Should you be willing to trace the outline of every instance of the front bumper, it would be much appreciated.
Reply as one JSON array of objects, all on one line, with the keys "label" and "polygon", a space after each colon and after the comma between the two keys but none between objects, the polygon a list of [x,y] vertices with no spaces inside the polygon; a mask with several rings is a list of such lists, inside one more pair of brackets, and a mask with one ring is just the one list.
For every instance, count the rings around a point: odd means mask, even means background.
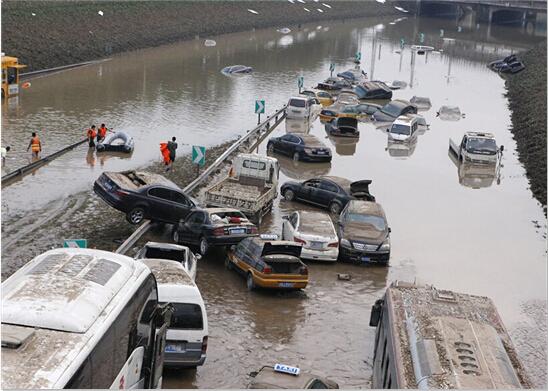
[{"label": "front bumper", "polygon": [[301,253],[301,258],[303,259],[321,261],[326,261],[333,262],[337,261],[339,253],[338,248],[333,248],[325,251],[308,249],[303,247]]},{"label": "front bumper", "polygon": [[329,162],[333,159],[331,155],[311,155],[304,153],[299,154],[301,162],[302,161],[311,162]]},{"label": "front bumper", "polygon": [[371,263],[388,264],[390,256],[390,251],[377,251],[371,252],[359,250],[353,248],[351,249],[340,245],[339,250],[339,259],[342,261],[361,263],[368,264],[366,263]]}]

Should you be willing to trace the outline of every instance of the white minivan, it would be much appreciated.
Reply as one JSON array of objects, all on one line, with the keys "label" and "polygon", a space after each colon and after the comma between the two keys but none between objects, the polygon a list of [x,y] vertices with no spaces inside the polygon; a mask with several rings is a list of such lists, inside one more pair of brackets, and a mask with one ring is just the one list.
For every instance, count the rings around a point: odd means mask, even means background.
[{"label": "white minivan", "polygon": [[288,102],[286,110],[286,118],[291,119],[308,119],[313,122],[318,116],[322,108],[322,106],[318,99],[313,97],[307,96],[298,96],[296,97],[291,97]]},{"label": "white minivan", "polygon": [[389,138],[396,141],[405,141],[416,135],[416,134],[420,127],[427,127],[424,117],[414,114],[408,114],[400,116],[395,120],[391,126],[388,131]]},{"label": "white minivan", "polygon": [[203,299],[198,288],[180,262],[162,259],[140,259],[152,272],[156,278],[158,291],[158,302],[163,303],[171,303],[174,309],[170,325],[167,331],[164,363],[165,367],[174,367],[193,368],[205,364],[208,336],[208,328],[207,315]]}]

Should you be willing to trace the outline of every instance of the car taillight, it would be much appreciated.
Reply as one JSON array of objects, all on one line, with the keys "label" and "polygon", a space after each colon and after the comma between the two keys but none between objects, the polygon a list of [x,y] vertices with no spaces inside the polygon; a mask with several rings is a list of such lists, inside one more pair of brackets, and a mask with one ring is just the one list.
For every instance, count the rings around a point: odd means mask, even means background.
[{"label": "car taillight", "polygon": [[299,269],[299,273],[302,275],[308,275],[308,268],[304,266]]},{"label": "car taillight", "polygon": [[265,268],[264,266],[263,272],[264,274],[268,274],[272,273],[272,268],[268,266],[266,266]]},{"label": "car taillight", "polygon": [[208,336],[204,336],[203,339],[202,344],[202,348],[201,353],[204,354],[205,354],[207,350]]},{"label": "car taillight", "polygon": [[251,234],[255,234],[258,233],[258,228],[254,226],[250,227],[249,231]]},{"label": "car taillight", "polygon": [[124,196],[130,194],[126,191],[122,190],[119,189],[115,191],[115,194],[119,196]]},{"label": "car taillight", "polygon": [[297,237],[294,237],[293,240],[294,241],[298,243],[306,244],[306,241]]},{"label": "car taillight", "polygon": [[220,236],[225,234],[225,230],[224,227],[220,227],[218,228],[214,228],[212,232],[214,236]]},{"label": "car taillight", "polygon": [[339,244],[338,242],[332,242],[334,243],[330,243],[329,242],[328,247],[331,247],[338,248]]}]

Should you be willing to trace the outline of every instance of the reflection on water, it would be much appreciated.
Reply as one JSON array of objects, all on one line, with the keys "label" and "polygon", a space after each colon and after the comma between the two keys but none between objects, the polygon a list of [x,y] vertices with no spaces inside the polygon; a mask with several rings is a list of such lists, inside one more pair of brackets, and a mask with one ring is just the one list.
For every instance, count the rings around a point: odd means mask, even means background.
[{"label": "reflection on water", "polygon": [[391,157],[397,157],[406,158],[411,156],[414,152],[417,144],[418,138],[417,136],[413,136],[404,141],[396,141],[387,136],[387,145],[386,149]]},{"label": "reflection on water", "polygon": [[457,168],[459,182],[461,185],[475,189],[490,187],[496,179],[496,184],[500,186],[501,180],[501,172],[502,164],[500,159],[495,163],[483,163],[483,164],[464,161],[459,161],[451,150],[449,150],[448,155]]},{"label": "reflection on water", "polygon": [[336,153],[341,156],[349,156],[354,155],[356,151],[356,147],[359,140],[359,138],[343,137],[336,137],[329,134],[327,130],[324,132],[327,134],[326,138],[328,138],[331,143],[335,148]]},{"label": "reflection on water", "polygon": [[280,169],[286,177],[296,180],[304,180],[324,175],[328,175],[331,168],[331,162],[323,163],[313,163],[297,161],[277,154],[269,154],[269,156],[273,156],[277,158],[280,165]]},{"label": "reflection on water", "polygon": [[311,125],[309,121],[304,119],[286,119],[285,121],[285,125],[286,133],[301,133],[308,134]]}]

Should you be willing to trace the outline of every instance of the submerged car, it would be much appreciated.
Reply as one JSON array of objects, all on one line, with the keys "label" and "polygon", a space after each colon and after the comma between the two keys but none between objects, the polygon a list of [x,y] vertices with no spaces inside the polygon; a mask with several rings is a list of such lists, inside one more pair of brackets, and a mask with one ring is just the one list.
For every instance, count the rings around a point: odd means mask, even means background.
[{"label": "submerged car", "polygon": [[126,220],[132,224],[139,224],[146,219],[167,223],[177,224],[181,218],[185,218],[188,214],[198,203],[183,192],[176,184],[162,176],[154,173],[135,171],[124,171],[122,172],[105,172],[94,182],[94,192],[108,204],[114,208],[126,213]]},{"label": "submerged car", "polygon": [[361,263],[379,263],[388,264],[390,256],[390,234],[391,230],[388,225],[384,211],[381,205],[375,202],[364,201],[360,200],[352,200],[347,205],[340,215],[338,226],[338,235],[340,240],[339,247],[339,259],[342,261],[349,261]]},{"label": "submerged car", "polygon": [[229,270],[233,269],[245,276],[248,290],[252,290],[258,287],[280,289],[304,289],[308,283],[308,268],[300,259],[302,248],[301,244],[289,241],[282,241],[274,239],[275,235],[270,239],[267,234],[260,237],[247,238],[229,249],[225,261],[225,265]]},{"label": "submerged car", "polygon": [[450,121],[459,121],[464,115],[458,106],[454,106],[444,105],[445,106],[441,106],[437,113],[437,118],[438,116],[441,120]]},{"label": "submerged car", "polygon": [[267,151],[270,153],[280,153],[291,157],[295,160],[314,162],[330,162],[332,158],[331,151],[327,146],[316,137],[312,135],[298,134],[286,134],[280,137],[274,137],[269,140],[267,146]]},{"label": "submerged car", "polygon": [[315,178],[302,182],[296,182],[292,181],[286,182],[281,186],[280,192],[287,201],[297,200],[313,204],[328,209],[331,213],[338,214],[346,205],[351,199],[360,199],[374,201],[375,197],[369,193],[369,186],[372,181],[370,180],[351,181],[344,178],[333,176],[322,176],[324,177]]},{"label": "submerged car", "polygon": [[253,378],[248,388],[253,389],[339,389],[338,383],[327,379],[307,372],[303,372],[298,368],[276,363],[274,367],[270,366],[264,366],[257,372],[252,372],[249,376]]},{"label": "submerged car", "polygon": [[323,109],[320,113],[320,121],[327,122],[338,117],[348,117],[355,118],[360,120],[364,120],[369,118],[377,111],[383,107],[379,105],[371,103],[361,103],[357,104],[342,105],[336,104]]},{"label": "submerged car", "polygon": [[253,68],[248,66],[242,65],[231,65],[233,66],[228,66],[222,69],[221,72],[225,74],[248,74],[253,72]]},{"label": "submerged car", "polygon": [[350,105],[359,104],[359,99],[357,94],[352,90],[342,89],[337,98],[337,104],[340,105]]},{"label": "submerged car", "polygon": [[337,76],[355,84],[365,80],[367,77],[367,73],[358,67],[356,68],[349,69],[343,72],[338,73]]},{"label": "submerged car", "polygon": [[313,97],[305,96],[299,96],[295,97],[291,97],[288,102],[286,110],[286,118],[291,119],[306,119],[311,121],[315,120],[320,112],[322,107],[318,99]]},{"label": "submerged car", "polygon": [[325,212],[307,211],[296,211],[287,216],[283,216],[282,233],[282,239],[290,240],[302,244],[303,248],[301,254],[301,259],[308,259],[322,261],[336,261],[338,257],[338,252],[339,240],[333,223],[329,215]]},{"label": "submerged car", "polygon": [[338,137],[345,137],[358,138],[359,136],[358,123],[357,119],[349,117],[339,117],[325,124],[325,128],[328,135]]},{"label": "submerged car", "polygon": [[122,152],[129,153],[133,152],[134,146],[134,141],[132,137],[123,132],[116,132],[108,137],[106,140],[97,143],[96,148],[97,152]]},{"label": "submerged car", "polygon": [[190,212],[186,219],[182,219],[174,228],[172,232],[173,241],[176,243],[183,243],[189,245],[197,245],[200,254],[205,255],[211,247],[218,246],[229,246],[235,244],[248,237],[256,236],[259,233],[257,227],[252,223],[248,219],[243,213],[235,209],[227,208],[206,208],[204,209],[195,209]]},{"label": "submerged car", "polygon": [[160,259],[176,261],[180,263],[191,278],[195,280],[197,269],[197,260],[201,259],[200,255],[195,256],[189,248],[184,246],[169,243],[147,242],[140,251],[136,254],[135,259]]},{"label": "submerged car", "polygon": [[308,89],[310,90],[305,90],[301,92],[301,95],[305,95],[310,97],[317,98],[323,107],[329,106],[333,104],[335,100],[334,99],[334,98],[329,92],[320,90],[314,90]]},{"label": "submerged car", "polygon": [[379,110],[373,114],[372,118],[377,122],[392,122],[398,117],[402,115],[409,114],[417,114],[418,110],[417,106],[407,101],[403,100],[393,100],[384,106]]},{"label": "submerged car", "polygon": [[494,61],[488,64],[488,66],[491,70],[496,71],[502,73],[510,73],[512,74],[517,73],[525,69],[525,66],[521,60],[514,54],[508,56],[501,60]]},{"label": "submerged car", "polygon": [[392,90],[384,83],[380,81],[368,81],[370,82],[365,82],[355,87],[354,90],[359,99],[367,100],[365,99],[392,99]]},{"label": "submerged car", "polygon": [[425,111],[429,110],[432,106],[430,99],[431,98],[418,96],[414,96],[410,99],[410,103],[414,104],[417,106],[418,110],[422,110]]},{"label": "submerged car", "polygon": [[339,77],[331,77],[322,82],[318,83],[317,87],[316,88],[321,90],[334,91],[339,91],[344,88],[352,88],[352,83],[349,81]]},{"label": "submerged car", "polygon": [[405,141],[417,135],[420,129],[423,129],[427,127],[426,121],[422,116],[415,114],[409,114],[400,116],[393,122],[388,131],[388,137],[395,141]]}]

